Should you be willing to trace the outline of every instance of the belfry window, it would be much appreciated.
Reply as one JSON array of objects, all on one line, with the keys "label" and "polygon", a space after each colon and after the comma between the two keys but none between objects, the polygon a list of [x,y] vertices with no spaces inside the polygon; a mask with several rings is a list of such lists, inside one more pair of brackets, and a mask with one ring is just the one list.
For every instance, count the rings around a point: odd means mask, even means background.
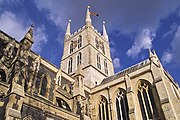
[{"label": "belfry window", "polygon": [[159,116],[158,113],[155,101],[152,90],[149,85],[144,82],[141,82],[138,87],[138,97],[141,110],[141,112],[143,120],[152,119],[154,119],[158,117]]},{"label": "belfry window", "polygon": [[73,60],[74,59],[70,58],[68,64],[68,73],[71,73],[72,71],[72,64]]},{"label": "belfry window", "polygon": [[109,75],[108,74],[108,70],[107,61],[105,58],[104,63],[105,74]]},{"label": "belfry window", "polygon": [[82,52],[78,53],[77,60],[77,65],[80,65],[82,62],[82,53],[80,53]]},{"label": "belfry window", "polygon": [[98,52],[97,57],[97,66],[100,70],[101,69],[101,65],[100,56]]},{"label": "belfry window", "polygon": [[73,51],[73,42],[71,42],[70,45],[70,55]]},{"label": "belfry window", "polygon": [[129,116],[128,113],[129,115],[129,110],[128,106],[127,99],[125,92],[121,90],[121,91],[118,92],[116,99],[116,104],[117,116],[117,120],[129,120]]},{"label": "belfry window", "polygon": [[109,115],[108,112],[109,114],[108,107],[108,103],[106,98],[102,96],[100,97],[99,110],[99,120],[109,120]]},{"label": "belfry window", "polygon": [[48,78],[44,77],[41,84],[42,84],[41,87],[40,95],[45,96],[46,94],[47,81],[47,79]]},{"label": "belfry window", "polygon": [[80,35],[78,39],[78,48],[82,47],[82,36]]}]

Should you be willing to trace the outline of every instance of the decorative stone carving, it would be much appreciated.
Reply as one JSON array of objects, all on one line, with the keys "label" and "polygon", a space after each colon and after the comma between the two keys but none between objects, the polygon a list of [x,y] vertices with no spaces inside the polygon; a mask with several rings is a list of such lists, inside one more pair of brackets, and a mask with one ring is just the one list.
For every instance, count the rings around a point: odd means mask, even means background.
[{"label": "decorative stone carving", "polygon": [[16,46],[15,48],[16,44],[14,40],[10,40],[12,41],[8,42],[6,46],[2,51],[3,57],[2,55],[1,61],[5,66],[9,68],[9,66],[10,68],[13,62],[14,62],[16,58],[18,48],[17,50]]},{"label": "decorative stone carving", "polygon": [[35,60],[34,62],[33,60],[33,69],[37,74],[38,72],[40,67],[41,59],[39,55]]}]

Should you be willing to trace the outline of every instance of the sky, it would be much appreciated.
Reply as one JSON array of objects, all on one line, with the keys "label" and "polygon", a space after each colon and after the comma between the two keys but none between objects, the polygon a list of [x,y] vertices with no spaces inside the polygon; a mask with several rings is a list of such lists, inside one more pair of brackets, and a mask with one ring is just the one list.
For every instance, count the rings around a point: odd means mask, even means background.
[{"label": "sky", "polygon": [[63,48],[64,36],[68,20],[71,19],[71,33],[75,32],[85,24],[85,19],[86,9],[89,4],[91,6],[90,10],[100,15],[97,17],[91,16],[93,26],[102,34],[102,21],[106,21],[106,27],[109,38],[113,63],[115,67],[115,72],[120,71],[137,63],[148,58],[148,49],[154,49],[164,67],[180,85],[180,21],[180,0],[109,0],[0,0],[0,29],[19,41],[22,39],[32,23],[34,24],[34,43],[32,49],[34,51],[41,56],[46,59],[59,68],[61,59],[63,52]]}]

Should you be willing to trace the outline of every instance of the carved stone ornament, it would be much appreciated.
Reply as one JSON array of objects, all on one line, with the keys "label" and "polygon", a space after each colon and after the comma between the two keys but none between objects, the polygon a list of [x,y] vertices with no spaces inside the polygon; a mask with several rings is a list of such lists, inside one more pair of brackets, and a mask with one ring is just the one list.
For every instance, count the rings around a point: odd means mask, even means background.
[{"label": "carved stone ornament", "polygon": [[3,55],[1,59],[1,61],[5,66],[9,68],[10,66],[11,68],[12,63],[15,61],[18,49],[15,47],[16,44],[14,40],[13,40],[8,43],[7,44],[5,48],[3,50]]}]

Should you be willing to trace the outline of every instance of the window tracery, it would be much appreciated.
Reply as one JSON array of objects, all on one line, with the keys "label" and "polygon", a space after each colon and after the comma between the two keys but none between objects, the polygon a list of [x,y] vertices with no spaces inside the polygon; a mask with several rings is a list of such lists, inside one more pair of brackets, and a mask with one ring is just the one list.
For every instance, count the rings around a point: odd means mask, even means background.
[{"label": "window tracery", "polygon": [[107,99],[103,96],[100,96],[99,109],[99,120],[109,120],[109,115],[108,112],[109,114],[108,107],[108,103]]},{"label": "window tracery", "polygon": [[158,114],[157,108],[154,97],[152,90],[148,84],[144,82],[140,82],[139,86],[138,87],[138,97],[141,111],[142,117],[145,120],[150,119],[154,119],[160,116]]},{"label": "window tracery", "polygon": [[117,119],[120,120],[129,120],[129,111],[127,99],[125,92],[125,91],[120,90],[117,94],[116,101],[116,105],[117,115]]}]

